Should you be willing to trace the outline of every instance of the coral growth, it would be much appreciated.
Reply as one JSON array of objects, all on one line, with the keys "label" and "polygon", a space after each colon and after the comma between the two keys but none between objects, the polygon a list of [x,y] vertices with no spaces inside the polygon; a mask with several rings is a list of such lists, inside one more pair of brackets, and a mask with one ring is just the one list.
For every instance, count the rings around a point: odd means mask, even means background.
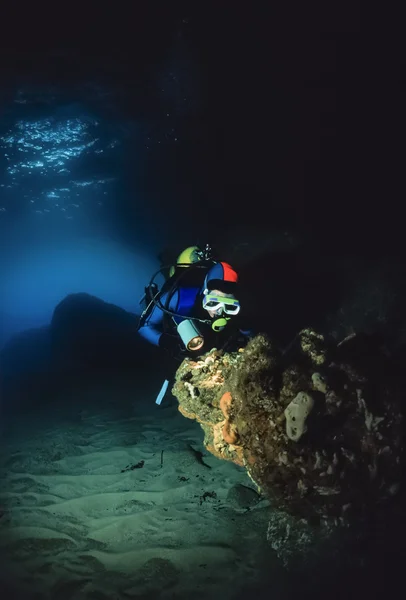
[{"label": "coral growth", "polygon": [[398,490],[402,465],[402,416],[400,408],[401,387],[390,373],[390,363],[379,345],[369,336],[351,336],[339,344],[329,346],[320,334],[308,329],[301,332],[283,356],[265,335],[257,335],[245,348],[233,353],[224,353],[214,350],[195,361],[186,359],[178,369],[173,391],[179,402],[179,409],[184,416],[198,420],[204,430],[206,448],[216,456],[243,465],[262,493],[271,498],[274,506],[298,517],[343,523],[368,511],[379,502],[389,499]]}]

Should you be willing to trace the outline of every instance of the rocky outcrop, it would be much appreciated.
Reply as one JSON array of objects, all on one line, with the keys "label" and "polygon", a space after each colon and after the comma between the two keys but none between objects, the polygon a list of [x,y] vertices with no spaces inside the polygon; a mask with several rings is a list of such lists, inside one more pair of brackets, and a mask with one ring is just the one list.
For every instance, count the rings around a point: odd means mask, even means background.
[{"label": "rocky outcrop", "polygon": [[369,512],[397,494],[401,482],[403,459],[403,436],[401,403],[402,385],[379,341],[372,336],[354,335],[337,344],[327,343],[322,336],[309,328],[297,334],[294,342],[283,355],[265,335],[258,335],[243,349],[233,353],[223,353],[214,349],[197,360],[186,359],[178,369],[173,391],[179,402],[179,410],[185,417],[195,419],[200,423],[205,435],[205,447],[216,456],[243,466],[259,490],[271,499],[273,506],[294,516],[314,522],[346,523]]},{"label": "rocky outcrop", "polygon": [[151,357],[151,350],[137,334],[138,317],[117,306],[85,293],[70,294],[56,306],[53,314],[50,327],[52,352],[55,363],[61,368],[81,369],[130,368],[137,362]]}]

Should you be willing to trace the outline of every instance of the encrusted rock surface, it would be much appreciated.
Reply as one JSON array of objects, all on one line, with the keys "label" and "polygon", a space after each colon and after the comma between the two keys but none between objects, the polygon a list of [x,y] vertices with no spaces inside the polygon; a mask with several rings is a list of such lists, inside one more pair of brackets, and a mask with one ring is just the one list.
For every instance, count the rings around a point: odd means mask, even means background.
[{"label": "encrusted rock surface", "polygon": [[310,329],[300,331],[289,350],[282,354],[267,336],[258,335],[243,349],[233,353],[223,353],[215,349],[196,360],[185,359],[177,371],[173,392],[179,402],[179,410],[185,417],[195,419],[201,424],[205,435],[204,442],[207,449],[219,458],[230,460],[244,467],[259,491],[270,499],[274,507],[310,522],[348,523],[351,519],[360,517],[397,494],[401,481],[403,438],[401,405],[402,385],[382,347],[371,336],[353,335],[338,344],[327,344],[322,335]]}]

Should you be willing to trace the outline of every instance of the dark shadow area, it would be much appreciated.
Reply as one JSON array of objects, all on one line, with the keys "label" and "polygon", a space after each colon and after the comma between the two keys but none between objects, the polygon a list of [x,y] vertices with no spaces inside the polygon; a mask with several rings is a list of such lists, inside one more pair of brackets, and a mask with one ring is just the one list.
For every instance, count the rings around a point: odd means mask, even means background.
[{"label": "dark shadow area", "polygon": [[340,294],[341,284],[336,273],[328,261],[305,251],[301,254],[295,253],[272,254],[260,257],[253,262],[246,265],[241,269],[241,277],[249,311],[256,331],[265,331],[285,344],[303,327],[310,326],[317,328],[322,324],[324,316],[327,312],[337,310],[340,305]]}]

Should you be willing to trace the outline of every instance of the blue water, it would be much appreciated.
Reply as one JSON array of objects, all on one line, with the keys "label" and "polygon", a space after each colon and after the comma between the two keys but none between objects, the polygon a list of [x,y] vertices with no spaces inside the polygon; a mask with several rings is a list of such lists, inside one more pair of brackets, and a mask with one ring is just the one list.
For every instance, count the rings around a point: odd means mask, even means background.
[{"label": "blue water", "polygon": [[49,324],[55,306],[69,293],[86,292],[131,312],[139,312],[139,301],[145,285],[159,265],[158,254],[180,226],[177,211],[190,193],[184,182],[178,192],[175,169],[161,168],[167,158],[183,146],[182,123],[187,117],[190,131],[190,118],[199,105],[196,83],[197,75],[190,56],[185,50],[182,30],[188,23],[180,20],[164,53],[148,66],[148,81],[141,85],[141,74],[135,74],[128,100],[131,109],[123,110],[123,96],[127,80],[119,81],[113,72],[120,69],[119,61],[110,68],[114,75],[108,81],[99,74],[104,65],[98,64],[99,76],[90,70],[78,75],[66,72],[67,86],[63,71],[59,73],[59,83],[46,82],[47,72],[31,73],[9,88],[0,116],[0,349],[14,335],[28,329]]},{"label": "blue water", "polygon": [[[120,151],[121,142],[108,125],[86,113],[81,105],[66,107],[51,104],[41,118],[31,116],[32,109],[29,102],[22,103],[20,93],[15,100],[19,107],[13,110],[0,137],[3,165],[0,182],[1,194],[0,217],[4,222],[2,231],[0,281],[1,291],[0,308],[1,322],[0,345],[4,344],[12,335],[22,330],[47,324],[56,305],[69,293],[87,292],[130,311],[136,312],[138,299],[151,272],[158,267],[154,243],[146,244],[143,236],[138,244],[127,245],[120,240],[117,224],[109,220],[109,210],[117,199],[117,180],[121,175],[114,162],[115,157]],[[108,169],[99,161],[100,156],[108,164]],[[137,224],[133,231],[136,239]]]}]

